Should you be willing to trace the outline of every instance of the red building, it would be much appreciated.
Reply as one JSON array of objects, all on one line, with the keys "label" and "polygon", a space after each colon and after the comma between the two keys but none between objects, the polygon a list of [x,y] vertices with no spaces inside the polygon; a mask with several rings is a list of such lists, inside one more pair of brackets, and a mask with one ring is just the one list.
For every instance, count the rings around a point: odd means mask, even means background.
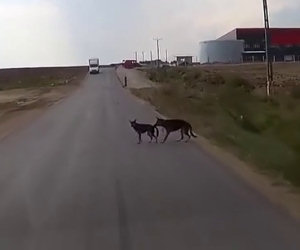
[{"label": "red building", "polygon": [[[300,28],[270,28],[270,53],[273,61],[300,61]],[[264,61],[265,57],[265,33],[264,28],[237,28],[216,40],[243,40],[244,44],[243,61]]]}]

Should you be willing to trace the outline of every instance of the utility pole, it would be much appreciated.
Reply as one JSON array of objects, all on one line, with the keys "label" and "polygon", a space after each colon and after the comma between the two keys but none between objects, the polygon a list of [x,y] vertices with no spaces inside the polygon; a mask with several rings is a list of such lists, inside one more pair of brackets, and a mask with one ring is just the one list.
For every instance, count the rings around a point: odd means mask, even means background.
[{"label": "utility pole", "polygon": [[160,53],[159,46],[159,41],[163,40],[161,39],[163,38],[154,38],[155,42],[156,40],[157,52],[157,67],[159,68]]},{"label": "utility pole", "polygon": [[268,9],[267,0],[263,0],[264,17],[265,31],[265,44],[266,58],[267,74],[266,93],[268,97],[270,96],[271,92],[271,86],[273,83],[273,66],[271,57],[270,52],[270,31],[269,20]]},{"label": "utility pole", "polygon": [[135,52],[135,59],[137,63],[138,61],[138,52]]},{"label": "utility pole", "polygon": [[145,52],[143,50],[142,53],[143,62],[145,62]]},{"label": "utility pole", "polygon": [[151,49],[150,52],[150,59],[151,63],[150,64],[152,68],[153,57],[152,52],[152,51]]},{"label": "utility pole", "polygon": [[166,48],[166,64],[168,61],[168,50]]}]

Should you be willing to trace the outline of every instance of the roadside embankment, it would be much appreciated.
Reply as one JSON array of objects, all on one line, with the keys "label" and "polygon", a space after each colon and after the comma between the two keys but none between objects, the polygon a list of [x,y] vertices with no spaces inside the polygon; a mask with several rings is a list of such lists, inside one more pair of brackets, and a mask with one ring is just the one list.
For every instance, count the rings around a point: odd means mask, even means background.
[{"label": "roadside embankment", "polygon": [[59,67],[55,68],[39,68],[17,69],[4,69],[0,70],[0,140],[28,122],[41,112],[41,110],[56,103],[68,95],[79,86],[86,75],[87,71],[87,67]]},{"label": "roadside embankment", "polygon": [[[153,81],[152,85],[144,88],[130,88],[131,92],[138,97],[150,102],[160,113],[168,117],[185,119],[191,122],[197,133],[201,136],[199,140],[201,147],[235,169],[237,173],[260,190],[274,202],[288,208],[290,212],[300,218],[300,198],[299,194],[300,178],[300,91],[297,79],[300,76],[286,65],[274,76],[277,80],[272,98],[268,99],[264,96],[265,90],[261,82],[264,76],[263,65],[245,65],[241,66],[205,67],[191,68],[170,68],[145,70],[148,80]],[[252,70],[252,75],[247,75],[247,69]]]}]

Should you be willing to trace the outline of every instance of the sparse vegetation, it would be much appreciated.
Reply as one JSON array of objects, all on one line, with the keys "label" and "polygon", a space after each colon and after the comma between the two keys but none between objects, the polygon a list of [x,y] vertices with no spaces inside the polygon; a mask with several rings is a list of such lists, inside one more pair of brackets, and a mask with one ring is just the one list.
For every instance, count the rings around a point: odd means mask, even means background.
[{"label": "sparse vegetation", "polygon": [[[9,69],[0,69],[0,119],[9,112],[32,109],[48,106],[57,101],[64,96],[67,91],[78,85],[86,75],[88,70],[87,67],[55,67],[51,68],[31,68]],[[60,86],[60,88],[54,88]]]},{"label": "sparse vegetation", "polygon": [[[296,185],[300,186],[300,102],[299,87],[296,82],[289,81],[289,77],[280,76],[283,80],[275,90],[275,94],[271,100],[264,98],[264,91],[259,80],[254,82],[253,78],[248,79],[240,72],[232,72],[228,70],[217,70],[213,68],[169,68],[159,70],[155,69],[148,71],[148,75],[151,80],[160,83],[158,88],[132,89],[134,94],[151,102],[161,112],[171,117],[179,117],[189,120],[194,126],[198,133],[212,140],[216,143],[232,151],[244,160],[255,164],[263,171],[283,177]],[[288,85],[284,87],[283,83],[288,81]],[[258,73],[257,76],[258,80],[262,78]]]},{"label": "sparse vegetation", "polygon": [[51,87],[65,85],[70,83],[74,84],[79,82],[86,74],[88,70],[87,67],[55,67],[51,68],[34,68],[12,69],[0,69],[0,91],[12,89],[23,88],[28,88]]}]

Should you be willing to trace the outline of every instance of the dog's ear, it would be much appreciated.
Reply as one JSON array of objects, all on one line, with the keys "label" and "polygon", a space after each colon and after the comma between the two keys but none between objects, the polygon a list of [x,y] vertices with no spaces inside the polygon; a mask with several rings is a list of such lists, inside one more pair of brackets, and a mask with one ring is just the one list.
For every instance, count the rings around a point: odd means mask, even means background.
[{"label": "dog's ear", "polygon": [[137,120],[136,119],[132,122],[136,123]]}]

